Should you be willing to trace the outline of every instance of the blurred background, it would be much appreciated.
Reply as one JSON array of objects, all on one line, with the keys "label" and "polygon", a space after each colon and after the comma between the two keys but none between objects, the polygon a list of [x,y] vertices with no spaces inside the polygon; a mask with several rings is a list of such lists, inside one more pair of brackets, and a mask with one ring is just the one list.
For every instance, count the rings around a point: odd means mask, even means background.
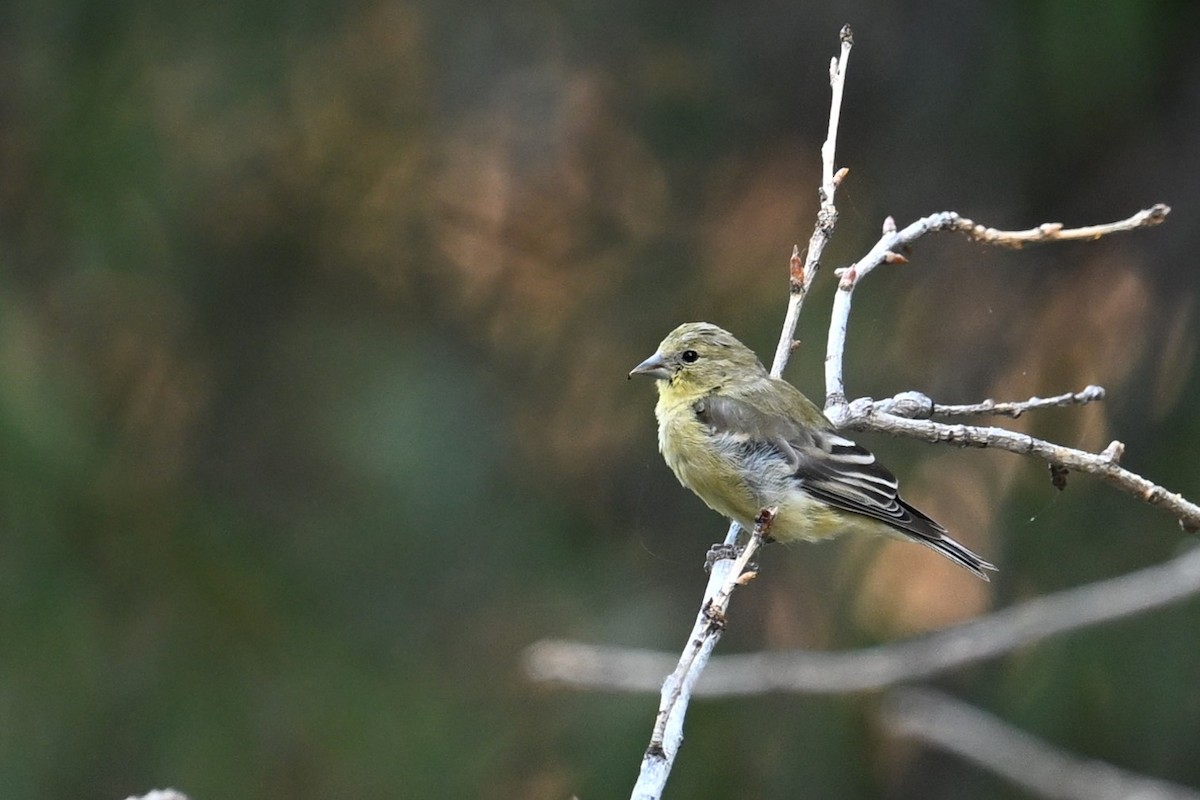
[{"label": "blurred background", "polygon": [[[907,265],[878,270],[856,295],[845,378],[852,396],[923,390],[941,402],[1017,399],[1105,385],[1105,404],[1022,417],[1018,428],[1090,450],[1124,440],[1127,466],[1194,500],[1199,496],[1196,236],[1200,181],[1200,6],[1190,2],[750,3],[291,1],[180,3],[14,0],[0,8],[0,797],[118,798],[169,783],[197,798],[614,797],[628,793],[650,733],[657,697],[569,693],[524,679],[521,651],[543,636],[679,651],[698,607],[704,553],[725,525],[674,480],[656,452],[652,386],[624,378],[678,322],[705,319],[727,327],[769,359],[783,318],[789,250],[811,234],[828,106],[828,66],[843,22],[855,29],[837,161],[851,170],[839,197],[840,223],[804,315],[789,378],[818,397],[834,268],[866,252],[889,213],[901,224],[946,208],[999,228],[1113,221],[1162,200],[1174,208],[1165,226],[1092,243],[997,251],[945,236],[921,240]],[[1042,464],[1014,456],[862,436],[903,477],[907,496],[1002,569],[989,586],[916,546],[852,541],[766,550],[760,579],[736,596],[722,652],[866,646],[934,629],[1019,601],[1167,560],[1193,543],[1169,517],[1081,476],[1056,493]],[[1068,636],[941,678],[935,685],[1063,748],[1161,778],[1200,786],[1199,601],[1163,612]],[[878,695],[772,698],[694,702],[669,797],[1005,798],[1026,796],[975,767],[886,737],[877,724]]]}]

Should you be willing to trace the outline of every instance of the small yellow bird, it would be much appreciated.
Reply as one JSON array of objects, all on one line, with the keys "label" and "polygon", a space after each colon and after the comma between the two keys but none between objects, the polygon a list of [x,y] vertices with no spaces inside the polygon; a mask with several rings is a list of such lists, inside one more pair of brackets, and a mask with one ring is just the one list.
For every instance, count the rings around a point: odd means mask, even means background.
[{"label": "small yellow bird", "polygon": [[986,580],[994,566],[949,536],[945,528],[900,498],[896,478],[868,451],[836,432],[821,410],[791,384],[771,376],[753,352],[728,332],[710,323],[681,324],[664,339],[656,352],[629,373],[656,378],[659,449],[678,480],[714,510],[750,531],[761,509],[777,508],[769,535],[777,541],[820,540],[844,532],[893,535],[923,544]]}]

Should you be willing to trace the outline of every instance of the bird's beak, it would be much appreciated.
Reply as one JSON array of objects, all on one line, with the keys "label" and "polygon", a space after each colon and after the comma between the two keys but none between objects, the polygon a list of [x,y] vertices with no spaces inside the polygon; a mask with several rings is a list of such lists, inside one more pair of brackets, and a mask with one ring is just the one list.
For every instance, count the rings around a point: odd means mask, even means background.
[{"label": "bird's beak", "polygon": [[669,379],[671,375],[668,365],[662,354],[657,352],[638,365],[630,372],[628,377],[632,378],[635,374],[640,375],[646,375],[653,378],[661,380]]}]

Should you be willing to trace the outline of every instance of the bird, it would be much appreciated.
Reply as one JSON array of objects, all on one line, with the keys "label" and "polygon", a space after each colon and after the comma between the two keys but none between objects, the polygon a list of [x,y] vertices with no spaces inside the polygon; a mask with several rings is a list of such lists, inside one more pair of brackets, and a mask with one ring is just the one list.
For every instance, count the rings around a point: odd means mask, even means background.
[{"label": "bird", "polygon": [[663,339],[656,352],[628,373],[655,379],[658,397],[655,408],[660,453],[681,484],[697,495],[708,507],[750,531],[762,510],[775,509],[768,536],[775,541],[821,540],[843,533],[885,534],[923,544],[986,581],[996,567],[948,535],[947,529],[900,497],[897,478],[867,450],[836,431],[823,412],[792,384],[770,375],[753,351],[727,331],[711,323],[693,322],[680,325]]}]

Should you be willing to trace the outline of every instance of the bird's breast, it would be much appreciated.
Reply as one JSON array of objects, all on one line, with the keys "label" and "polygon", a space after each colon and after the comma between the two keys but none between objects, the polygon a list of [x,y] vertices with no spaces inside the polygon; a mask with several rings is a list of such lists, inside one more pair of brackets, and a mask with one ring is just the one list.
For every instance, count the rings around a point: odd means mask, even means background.
[{"label": "bird's breast", "polygon": [[752,487],[745,470],[745,463],[728,445],[727,438],[713,432],[710,427],[699,422],[689,407],[674,413],[659,414],[659,446],[665,461],[680,482],[698,496],[713,510],[744,525],[750,525],[762,505],[762,499]]}]

